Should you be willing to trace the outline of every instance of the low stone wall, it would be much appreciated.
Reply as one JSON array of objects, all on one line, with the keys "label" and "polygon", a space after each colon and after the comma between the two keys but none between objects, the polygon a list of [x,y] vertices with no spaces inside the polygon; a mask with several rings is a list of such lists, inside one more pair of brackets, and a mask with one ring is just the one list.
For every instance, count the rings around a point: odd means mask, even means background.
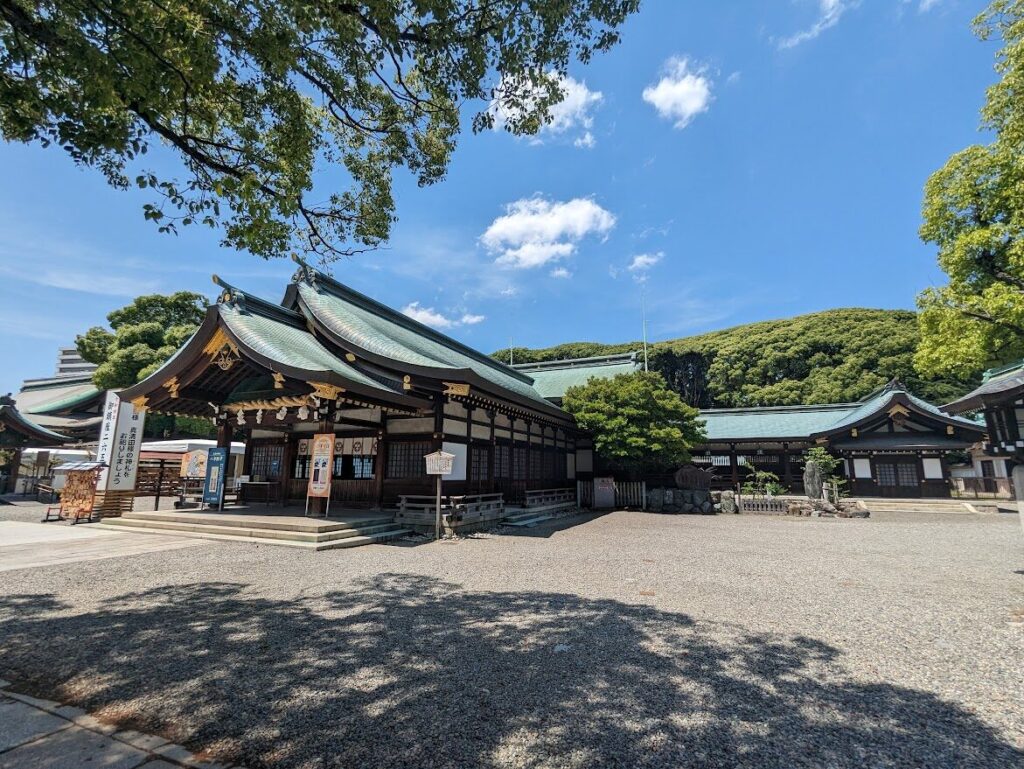
[{"label": "low stone wall", "polygon": [[870,517],[870,512],[866,505],[860,500],[840,500],[836,505],[820,500],[792,501],[788,507],[787,515],[811,517],[862,518]]},{"label": "low stone wall", "polygon": [[648,489],[647,496],[647,510],[653,512],[674,514],[678,513],[695,514],[713,514],[717,512],[716,505],[709,490],[690,490],[666,488]]}]

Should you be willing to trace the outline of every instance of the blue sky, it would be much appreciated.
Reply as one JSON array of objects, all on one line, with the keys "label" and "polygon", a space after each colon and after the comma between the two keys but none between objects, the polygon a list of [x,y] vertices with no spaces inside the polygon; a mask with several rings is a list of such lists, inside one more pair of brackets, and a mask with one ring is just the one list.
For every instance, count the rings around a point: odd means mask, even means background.
[{"label": "blue sky", "polygon": [[[612,52],[571,70],[567,98],[553,127],[532,141],[495,132],[463,136],[445,181],[425,190],[400,171],[396,186],[399,219],[387,248],[335,264],[335,277],[380,300],[406,311],[487,352],[509,345],[542,346],[577,340],[616,342],[640,338],[640,284],[646,285],[650,339],[661,340],[742,323],[843,306],[911,308],[920,289],[943,282],[931,248],[917,239],[923,183],[953,152],[978,140],[978,110],[993,73],[994,44],[976,41],[969,24],[985,3],[962,0],[739,0],[727,3],[646,0]],[[142,219],[143,193],[110,190],[97,172],[75,168],[59,151],[0,144],[0,392],[17,389],[23,378],[51,374],[57,348],[139,293],[188,289],[215,296],[209,277],[214,272],[251,293],[279,300],[294,265],[222,249],[214,231],[187,227],[178,237],[162,235]]]}]

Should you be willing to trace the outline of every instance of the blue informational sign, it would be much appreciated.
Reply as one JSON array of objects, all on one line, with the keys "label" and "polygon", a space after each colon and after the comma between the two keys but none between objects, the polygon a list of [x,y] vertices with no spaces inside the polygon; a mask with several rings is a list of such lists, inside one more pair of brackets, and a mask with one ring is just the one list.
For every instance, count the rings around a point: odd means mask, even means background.
[{"label": "blue informational sign", "polygon": [[225,476],[228,454],[228,448],[210,448],[208,452],[205,483],[203,493],[203,502],[212,506],[219,506],[223,497]]}]

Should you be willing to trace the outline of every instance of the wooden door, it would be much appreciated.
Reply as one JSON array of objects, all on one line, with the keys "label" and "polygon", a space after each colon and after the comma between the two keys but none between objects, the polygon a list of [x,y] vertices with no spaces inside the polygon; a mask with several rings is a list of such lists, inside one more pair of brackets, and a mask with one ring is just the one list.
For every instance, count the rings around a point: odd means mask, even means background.
[{"label": "wooden door", "polygon": [[883,497],[913,498],[921,496],[920,479],[918,468],[918,462],[916,457],[891,456],[879,456],[874,459],[874,473],[879,495]]}]

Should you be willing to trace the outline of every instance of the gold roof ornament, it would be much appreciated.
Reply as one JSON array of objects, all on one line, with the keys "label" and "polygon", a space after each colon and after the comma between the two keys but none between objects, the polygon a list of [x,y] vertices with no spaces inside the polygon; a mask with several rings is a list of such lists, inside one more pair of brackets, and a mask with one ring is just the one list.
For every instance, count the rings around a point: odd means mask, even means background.
[{"label": "gold roof ornament", "polygon": [[272,372],[272,376],[274,383],[274,389],[284,389],[284,375],[278,372]]},{"label": "gold roof ornament", "polygon": [[337,400],[340,393],[345,392],[344,388],[326,383],[310,381],[306,383],[313,388],[312,397],[324,400],[333,401]]},{"label": "gold roof ornament", "polygon": [[442,394],[450,396],[467,396],[470,394],[471,386],[466,383],[443,382],[446,388]]},{"label": "gold roof ornament", "polygon": [[141,395],[131,400],[131,404],[132,404],[136,411],[142,412],[146,411],[147,406],[148,402],[148,397],[144,395]]},{"label": "gold roof ornament", "polygon": [[163,387],[167,390],[168,394],[171,399],[179,399],[179,393],[180,385],[176,376],[172,377],[163,384]]}]

